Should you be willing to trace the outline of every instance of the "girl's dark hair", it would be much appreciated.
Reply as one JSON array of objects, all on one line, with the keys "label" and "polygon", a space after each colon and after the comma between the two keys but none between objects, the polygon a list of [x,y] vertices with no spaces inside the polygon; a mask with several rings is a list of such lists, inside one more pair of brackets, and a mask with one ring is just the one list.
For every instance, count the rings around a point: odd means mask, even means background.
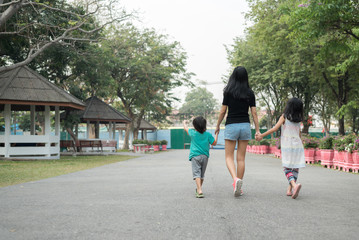
[{"label": "girl's dark hair", "polygon": [[296,98],[292,98],[288,100],[286,106],[284,110],[284,117],[290,121],[298,123],[299,122],[303,121],[304,117],[303,103],[300,99]]},{"label": "girl's dark hair", "polygon": [[193,125],[196,130],[197,131],[201,133],[204,133],[206,130],[206,119],[201,116],[197,117],[193,120]]},{"label": "girl's dark hair", "polygon": [[245,68],[241,66],[237,66],[233,71],[225,88],[224,89],[224,95],[228,94],[232,96],[237,99],[249,99],[249,94],[251,90],[249,86],[248,80],[248,76],[247,72]]}]

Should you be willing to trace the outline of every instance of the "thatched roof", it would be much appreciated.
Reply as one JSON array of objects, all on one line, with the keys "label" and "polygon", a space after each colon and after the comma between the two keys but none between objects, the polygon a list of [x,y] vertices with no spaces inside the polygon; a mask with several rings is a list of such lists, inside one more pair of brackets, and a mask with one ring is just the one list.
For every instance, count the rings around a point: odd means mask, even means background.
[{"label": "thatched roof", "polygon": [[[143,130],[156,130],[157,128],[155,126],[151,124],[147,121],[143,119],[141,121],[140,128],[138,129]],[[124,129],[126,129],[126,125],[124,124],[116,124],[116,129],[126,130]]]},{"label": "thatched roof", "polygon": [[24,66],[0,73],[0,109],[5,106],[1,104],[13,104],[13,109],[20,110],[29,110],[31,105],[44,106],[48,105],[53,106],[60,106],[60,109],[71,108],[80,109],[84,109],[85,105],[83,102],[55,85],[33,70],[26,66]]},{"label": "thatched roof", "polygon": [[86,106],[85,110],[78,111],[71,111],[70,114],[75,114],[79,116],[81,120],[81,122],[85,123],[88,121],[94,123],[98,121],[101,123],[115,122],[120,123],[126,123],[131,122],[131,119],[101,100],[100,100],[96,96],[88,98],[85,102]]}]

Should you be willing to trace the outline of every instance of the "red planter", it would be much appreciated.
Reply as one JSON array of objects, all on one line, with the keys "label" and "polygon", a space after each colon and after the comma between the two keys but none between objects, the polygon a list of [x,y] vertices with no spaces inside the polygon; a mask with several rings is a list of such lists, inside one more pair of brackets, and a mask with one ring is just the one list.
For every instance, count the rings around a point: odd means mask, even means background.
[{"label": "red planter", "polygon": [[162,145],[162,151],[166,151],[167,149],[167,145]]},{"label": "red planter", "polygon": [[160,149],[159,145],[153,145],[154,151],[159,151]]},{"label": "red planter", "polygon": [[328,167],[326,168],[331,168],[333,165],[334,150],[330,149],[321,149],[321,165]]},{"label": "red planter", "polygon": [[311,148],[307,149],[304,149],[304,151],[305,159],[306,163],[314,163],[315,151],[315,149]]}]

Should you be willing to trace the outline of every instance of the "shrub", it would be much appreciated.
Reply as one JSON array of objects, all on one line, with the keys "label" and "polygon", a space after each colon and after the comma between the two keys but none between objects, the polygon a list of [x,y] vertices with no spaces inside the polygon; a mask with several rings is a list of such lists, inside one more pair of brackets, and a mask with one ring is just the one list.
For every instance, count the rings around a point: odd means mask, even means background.
[{"label": "shrub", "polygon": [[325,137],[320,140],[319,147],[321,149],[333,149],[333,139],[334,141],[333,137],[329,136]]},{"label": "shrub", "polygon": [[167,143],[167,140],[161,140],[161,145],[167,145],[168,141]]},{"label": "shrub", "polygon": [[153,143],[151,144],[156,145],[161,145],[161,141],[153,141]]},{"label": "shrub", "polygon": [[340,151],[345,151],[345,143],[343,138],[341,137],[337,137],[333,140],[334,148],[335,150]]},{"label": "shrub", "polygon": [[142,140],[136,139],[132,141],[133,146],[135,144],[140,144],[140,141]]},{"label": "shrub", "polygon": [[351,153],[355,151],[355,141],[357,140],[357,136],[354,134],[350,134],[346,136],[345,135],[343,142],[344,140],[345,150]]},{"label": "shrub", "polygon": [[152,146],[153,145],[153,141],[149,140],[145,140],[148,141],[145,143],[149,146]]},{"label": "shrub", "polygon": [[303,145],[305,149],[313,148],[317,148],[318,146],[318,140],[315,138],[308,136],[304,136],[303,139]]},{"label": "shrub", "polygon": [[260,141],[259,144],[259,145],[263,145],[268,146],[270,145],[270,143],[268,139],[264,139]]}]

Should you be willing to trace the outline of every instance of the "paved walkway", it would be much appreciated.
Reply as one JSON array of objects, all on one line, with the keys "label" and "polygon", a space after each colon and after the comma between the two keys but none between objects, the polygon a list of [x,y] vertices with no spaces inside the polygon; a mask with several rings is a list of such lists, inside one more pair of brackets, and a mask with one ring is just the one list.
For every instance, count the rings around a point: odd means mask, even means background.
[{"label": "paved walkway", "polygon": [[224,162],[224,150],[212,150],[204,186],[205,199],[195,199],[195,186],[191,176],[191,167],[187,160],[188,150],[173,150],[166,153],[147,155],[139,158],[62,176],[24,184],[0,188],[0,240],[21,239],[87,239],[226,239],[359,239],[359,175],[335,171],[313,166],[309,166],[300,172],[299,180],[303,185],[300,196],[295,200],[285,195],[287,185],[279,160],[272,157],[248,154],[243,188],[246,194],[239,198],[233,198],[230,178]]}]

